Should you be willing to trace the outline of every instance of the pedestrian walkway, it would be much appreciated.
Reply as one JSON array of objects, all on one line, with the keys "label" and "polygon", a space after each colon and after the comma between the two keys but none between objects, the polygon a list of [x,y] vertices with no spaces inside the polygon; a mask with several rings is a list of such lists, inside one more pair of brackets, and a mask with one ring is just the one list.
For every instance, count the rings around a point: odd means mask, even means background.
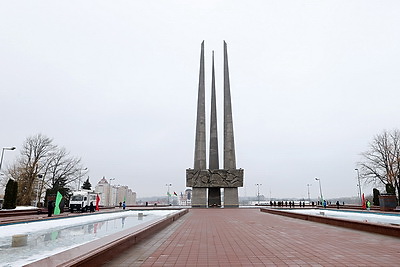
[{"label": "pedestrian walkway", "polygon": [[398,266],[400,257],[400,239],[396,238],[317,223],[276,215],[261,212],[257,209],[191,209],[189,213],[152,237],[146,239],[104,264],[104,266]]}]

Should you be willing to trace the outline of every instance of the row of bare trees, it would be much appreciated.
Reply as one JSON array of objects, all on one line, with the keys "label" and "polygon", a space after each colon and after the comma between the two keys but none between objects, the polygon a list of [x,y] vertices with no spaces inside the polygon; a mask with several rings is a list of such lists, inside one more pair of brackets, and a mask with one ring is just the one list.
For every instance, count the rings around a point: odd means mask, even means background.
[{"label": "row of bare trees", "polygon": [[400,131],[396,129],[391,131],[383,131],[382,133],[375,136],[369,146],[368,150],[362,153],[363,161],[359,163],[360,175],[368,183],[372,183],[376,186],[384,186],[387,188],[394,188],[398,197],[400,194]]},{"label": "row of bare trees", "polygon": [[42,134],[37,134],[26,139],[20,151],[20,155],[14,164],[8,168],[8,176],[18,182],[18,190],[17,205],[30,205],[34,200],[39,202],[44,197],[46,190],[59,191],[62,195],[66,196],[72,184],[81,179],[86,173],[81,164],[81,159],[71,156],[65,149],[54,144],[52,139]]}]

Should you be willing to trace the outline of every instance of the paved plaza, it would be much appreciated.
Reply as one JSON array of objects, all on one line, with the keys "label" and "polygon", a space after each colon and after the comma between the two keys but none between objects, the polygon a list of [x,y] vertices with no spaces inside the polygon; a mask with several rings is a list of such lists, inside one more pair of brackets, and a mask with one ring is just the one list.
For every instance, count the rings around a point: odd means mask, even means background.
[{"label": "paved plaza", "polygon": [[146,239],[104,264],[104,266],[399,266],[400,258],[400,239],[392,237],[290,218],[261,212],[257,209],[191,209],[190,212],[160,232]]}]

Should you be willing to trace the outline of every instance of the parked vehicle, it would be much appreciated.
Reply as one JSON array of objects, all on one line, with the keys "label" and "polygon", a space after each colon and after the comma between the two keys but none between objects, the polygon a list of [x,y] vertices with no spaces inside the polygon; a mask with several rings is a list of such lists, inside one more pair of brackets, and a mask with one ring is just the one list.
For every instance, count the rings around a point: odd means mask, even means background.
[{"label": "parked vehicle", "polygon": [[81,190],[79,191],[74,191],[70,199],[69,206],[69,211],[72,212],[76,211],[80,212],[84,212],[89,211],[90,207],[90,203],[93,202],[94,207],[96,204],[96,195],[97,195],[94,191],[86,190]]}]

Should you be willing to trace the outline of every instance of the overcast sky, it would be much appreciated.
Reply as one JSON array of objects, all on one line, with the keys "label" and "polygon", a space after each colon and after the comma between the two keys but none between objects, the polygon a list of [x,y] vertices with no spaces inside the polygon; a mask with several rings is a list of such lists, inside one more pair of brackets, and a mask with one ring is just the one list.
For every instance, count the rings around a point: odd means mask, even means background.
[{"label": "overcast sky", "polygon": [[[374,135],[397,128],[400,105],[400,1],[310,1],[222,1],[42,1],[0,1],[0,147],[21,146],[26,137],[41,133],[53,139],[55,144],[65,148],[73,155],[82,158],[93,186],[103,177],[116,179],[113,183],[127,185],[141,197],[167,194],[166,183],[172,183],[171,190],[179,193],[185,189],[185,170],[193,165],[200,44],[205,39],[206,72],[207,124],[209,124],[209,110],[212,50],[215,50],[220,145],[222,149],[222,81],[223,40],[227,41],[229,60],[237,167],[245,170],[245,187],[239,190],[240,196],[256,196],[256,183],[261,183],[260,194],[275,197],[307,197],[307,184],[312,184],[310,190],[311,198],[318,195],[317,177],[321,179],[324,197],[357,196],[356,165]],[[11,164],[20,153],[16,151],[5,151],[4,167]]]}]

